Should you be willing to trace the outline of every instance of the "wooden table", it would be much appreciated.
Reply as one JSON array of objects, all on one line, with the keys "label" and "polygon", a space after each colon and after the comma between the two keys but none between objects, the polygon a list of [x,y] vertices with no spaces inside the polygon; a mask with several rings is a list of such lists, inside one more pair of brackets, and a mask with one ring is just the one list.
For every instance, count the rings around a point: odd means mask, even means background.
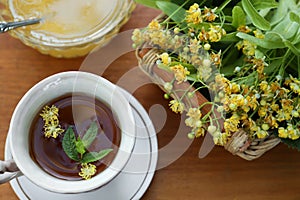
[{"label": "wooden table", "polygon": [[[153,180],[143,199],[159,200],[170,199],[290,199],[300,199],[300,153],[283,145],[278,146],[259,159],[251,162],[245,161],[227,152],[222,147],[215,147],[210,154],[203,159],[198,159],[198,153],[203,139],[196,139],[180,158],[156,172]],[[11,116],[15,107],[20,99],[30,87],[45,77],[59,72],[79,69],[85,58],[67,59],[58,59],[43,55],[28,47],[6,34],[1,34],[0,39],[1,43],[0,50],[0,159],[4,159],[4,146]],[[140,101],[147,111],[154,105],[160,105],[166,110],[167,122],[157,134],[160,149],[164,148],[173,138],[178,129],[178,125],[181,117],[172,113],[168,107],[168,101],[163,99],[163,92],[152,83],[139,88],[133,95]],[[133,52],[122,56],[112,63],[103,76],[111,81],[116,83],[122,75],[132,68],[138,66]],[[160,12],[138,5],[129,22],[123,27],[122,31],[145,26],[155,16]],[[7,182],[0,186],[0,199],[11,200],[18,198]],[[147,76],[142,73],[137,73],[135,81],[148,80]],[[160,154],[159,162],[160,166],[167,161],[168,157]],[[170,155],[182,147],[179,143],[170,149]],[[181,131],[182,143],[187,142],[186,133]],[[157,128],[161,119],[153,118]]]}]

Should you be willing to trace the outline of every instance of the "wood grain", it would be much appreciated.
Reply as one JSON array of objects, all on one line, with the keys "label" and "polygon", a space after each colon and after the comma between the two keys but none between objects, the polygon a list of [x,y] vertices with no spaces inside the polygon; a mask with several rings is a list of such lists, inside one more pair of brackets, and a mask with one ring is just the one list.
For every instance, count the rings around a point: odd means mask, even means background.
[{"label": "wood grain", "polygon": [[[258,199],[300,199],[300,155],[297,151],[289,149],[285,145],[280,145],[257,160],[249,162],[232,155],[220,147],[215,147],[210,154],[203,159],[198,159],[198,152],[203,140],[197,138],[181,156],[169,165],[157,171],[152,182],[142,199],[149,200],[188,199]],[[1,34],[0,39],[0,123],[0,159],[4,159],[4,146],[11,116],[17,103],[29,88],[42,79],[58,72],[73,70],[78,70],[85,58],[69,59],[58,59],[43,55],[28,47],[6,34]],[[181,120],[180,116],[173,114],[168,107],[168,101],[163,99],[163,92],[156,86],[152,84],[147,84],[135,91],[134,95],[148,111],[154,105],[161,105],[165,110],[167,122],[157,134],[160,149],[167,147],[173,139]],[[113,82],[118,82],[121,76],[138,65],[133,51],[124,55],[115,60],[105,72],[103,76]],[[122,31],[144,26],[160,12],[141,6],[137,6],[129,22],[123,27]],[[8,183],[0,185],[0,199],[11,200],[18,199]],[[184,147],[183,143],[187,142],[185,131],[177,134],[183,139],[175,146],[169,148],[170,156]],[[137,72],[131,84],[144,82],[149,79],[141,72]],[[165,164],[169,157],[160,153],[159,165]],[[155,124],[159,130],[160,119],[153,118]]]}]

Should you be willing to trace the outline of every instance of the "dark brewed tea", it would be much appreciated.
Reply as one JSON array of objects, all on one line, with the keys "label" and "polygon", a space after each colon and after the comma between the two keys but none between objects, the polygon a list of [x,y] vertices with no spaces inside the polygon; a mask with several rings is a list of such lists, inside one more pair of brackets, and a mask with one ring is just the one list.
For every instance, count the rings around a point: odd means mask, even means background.
[{"label": "dark brewed tea", "polygon": [[80,171],[80,163],[69,158],[64,151],[62,144],[63,137],[69,126],[73,128],[76,138],[83,136],[88,129],[91,123],[96,122],[98,128],[98,132],[96,137],[87,150],[90,152],[99,152],[100,150],[109,148],[113,150],[107,156],[100,160],[91,163],[96,166],[97,171],[96,175],[102,171],[111,163],[115,156],[120,143],[120,130],[110,108],[99,100],[86,96],[78,94],[74,95],[69,95],[63,96],[47,104],[48,105],[55,105],[59,110],[59,124],[65,131],[56,138],[46,138],[44,134],[44,122],[41,116],[38,113],[31,126],[30,133],[30,152],[31,156],[42,169],[55,177],[67,180],[81,180],[82,178],[78,175]]}]

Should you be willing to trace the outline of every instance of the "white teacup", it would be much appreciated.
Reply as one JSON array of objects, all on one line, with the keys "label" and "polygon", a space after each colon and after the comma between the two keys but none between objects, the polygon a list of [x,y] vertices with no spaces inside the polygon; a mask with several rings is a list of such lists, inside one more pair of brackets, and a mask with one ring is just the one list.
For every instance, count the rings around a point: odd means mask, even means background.
[{"label": "white teacup", "polygon": [[[10,180],[20,174],[22,174],[37,185],[47,190],[58,193],[78,193],[85,192],[99,188],[113,179],[123,168],[129,159],[135,144],[135,124],[131,107],[117,86],[111,83],[107,80],[99,76],[90,73],[82,72],[64,72],[49,77],[38,83],[27,92],[18,104],[14,112],[10,123],[8,144],[12,154],[13,161],[0,161],[0,171],[15,171],[15,164],[18,170],[14,173],[5,172],[4,174],[0,174],[0,183]],[[29,132],[33,119],[45,104],[54,99],[70,93],[79,93],[94,97],[103,102],[111,108],[121,131],[121,139],[118,151],[112,163],[102,172],[88,180],[75,181],[63,180],[52,176],[39,167],[30,156],[29,149]]]}]

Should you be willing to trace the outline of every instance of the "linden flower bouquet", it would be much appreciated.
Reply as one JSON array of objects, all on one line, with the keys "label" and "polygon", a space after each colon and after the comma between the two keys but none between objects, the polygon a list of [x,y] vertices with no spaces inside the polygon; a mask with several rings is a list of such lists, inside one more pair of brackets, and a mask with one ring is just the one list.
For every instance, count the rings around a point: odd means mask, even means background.
[{"label": "linden flower bouquet", "polygon": [[[298,14],[300,10],[300,2],[296,0],[268,0],[264,1],[252,0],[233,1],[229,0],[222,2],[193,0],[187,1],[179,0],[159,1],[137,0],[137,2],[160,10],[165,14],[155,19],[144,29],[136,29],[133,33],[133,45],[139,52],[146,43],[148,48],[155,49],[154,64],[160,69],[172,75],[172,79],[165,82],[162,88],[166,91],[165,98],[173,97],[170,101],[170,108],[176,113],[186,113],[187,117],[185,123],[192,129],[188,136],[193,139],[210,133],[215,144],[225,146],[239,144],[235,149],[235,153],[244,151],[252,145],[263,146],[268,150],[273,147],[281,141],[294,148],[300,149],[300,78],[300,18]],[[199,95],[199,92],[205,95],[208,101],[194,104],[195,95]],[[249,154],[255,154],[252,150]],[[273,144],[269,144],[271,139]]]}]

